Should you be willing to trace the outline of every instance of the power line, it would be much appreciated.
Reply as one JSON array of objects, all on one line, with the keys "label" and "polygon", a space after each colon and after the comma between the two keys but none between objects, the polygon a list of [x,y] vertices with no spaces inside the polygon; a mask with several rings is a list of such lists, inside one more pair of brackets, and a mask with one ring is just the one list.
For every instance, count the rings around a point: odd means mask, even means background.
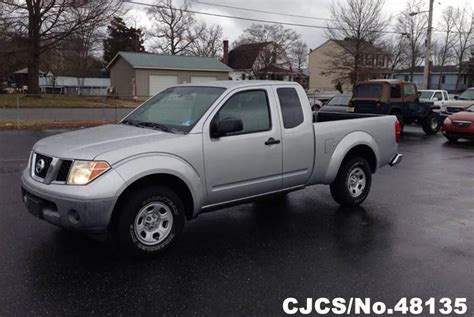
[{"label": "power line", "polygon": [[218,7],[220,7],[239,10],[253,12],[263,13],[268,14],[285,16],[301,18],[317,20],[331,21],[335,21],[333,19],[325,18],[315,17],[300,15],[284,13],[268,11],[264,10],[246,8],[220,4],[194,0],[191,0],[191,2],[201,4]]},{"label": "power line", "polygon": [[[168,7],[140,2],[127,0],[124,0],[124,2],[144,6],[160,8],[178,10],[185,12],[203,15],[234,19],[255,22],[274,24],[278,24],[290,26],[304,27],[308,28],[321,29],[328,29],[345,31],[345,29],[333,27],[316,25],[297,23],[276,21],[270,20],[251,18],[214,13],[199,11],[188,9],[180,9],[172,7]],[[390,31],[380,31],[383,33],[400,34],[400,32]]]}]

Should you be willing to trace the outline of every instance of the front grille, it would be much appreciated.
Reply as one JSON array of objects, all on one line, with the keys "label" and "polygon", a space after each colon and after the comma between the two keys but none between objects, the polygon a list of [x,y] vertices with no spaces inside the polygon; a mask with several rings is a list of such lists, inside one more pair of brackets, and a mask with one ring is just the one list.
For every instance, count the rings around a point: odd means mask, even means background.
[{"label": "front grille", "polygon": [[462,109],[463,108],[455,107],[447,107],[447,112],[451,113],[455,113],[461,111]]},{"label": "front grille", "polygon": [[34,173],[37,176],[44,179],[46,176],[52,161],[52,158],[47,156],[42,155],[37,153],[36,156],[33,167]]},{"label": "front grille", "polygon": [[65,160],[61,163],[56,179],[56,181],[60,181],[64,182],[67,181],[67,177],[71,166],[72,165],[72,161],[70,160]]}]

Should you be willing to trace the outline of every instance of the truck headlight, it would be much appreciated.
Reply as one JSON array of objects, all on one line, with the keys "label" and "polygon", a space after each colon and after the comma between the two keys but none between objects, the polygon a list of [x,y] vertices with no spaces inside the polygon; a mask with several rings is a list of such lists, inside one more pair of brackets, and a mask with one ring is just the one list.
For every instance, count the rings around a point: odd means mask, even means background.
[{"label": "truck headlight", "polygon": [[110,165],[104,161],[85,161],[75,160],[69,172],[67,180],[67,184],[74,185],[85,185],[89,183],[110,169]]}]

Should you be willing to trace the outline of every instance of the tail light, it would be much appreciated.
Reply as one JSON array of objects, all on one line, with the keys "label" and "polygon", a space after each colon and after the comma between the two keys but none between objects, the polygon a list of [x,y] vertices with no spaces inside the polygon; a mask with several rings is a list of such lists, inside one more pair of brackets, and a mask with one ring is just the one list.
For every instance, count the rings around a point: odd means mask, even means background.
[{"label": "tail light", "polygon": [[401,126],[399,120],[396,120],[395,123],[395,139],[396,143],[399,143],[400,142],[401,134]]}]

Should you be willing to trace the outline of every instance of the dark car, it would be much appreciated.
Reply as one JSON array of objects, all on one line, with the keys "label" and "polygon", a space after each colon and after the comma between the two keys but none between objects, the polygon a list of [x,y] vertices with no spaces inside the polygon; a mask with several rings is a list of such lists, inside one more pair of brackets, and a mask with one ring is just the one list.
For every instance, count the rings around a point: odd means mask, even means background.
[{"label": "dark car", "polygon": [[446,118],[443,124],[442,131],[443,135],[450,141],[455,142],[460,138],[469,139],[474,139],[474,105],[471,106],[462,111],[453,114]]},{"label": "dark car", "polygon": [[416,123],[422,126],[423,130],[426,134],[435,134],[440,130],[442,122],[439,115],[440,107],[433,104],[433,102],[421,102],[418,97],[417,87],[414,83],[397,80],[392,80],[385,79],[381,80],[373,80],[362,82],[356,85],[353,94],[348,110],[357,113],[363,113],[383,115],[396,115],[402,127],[406,124]]},{"label": "dark car", "polygon": [[352,97],[352,95],[344,94],[340,94],[342,95],[337,95],[331,98],[328,102],[324,104],[320,111],[329,112],[347,112],[347,107]]}]

